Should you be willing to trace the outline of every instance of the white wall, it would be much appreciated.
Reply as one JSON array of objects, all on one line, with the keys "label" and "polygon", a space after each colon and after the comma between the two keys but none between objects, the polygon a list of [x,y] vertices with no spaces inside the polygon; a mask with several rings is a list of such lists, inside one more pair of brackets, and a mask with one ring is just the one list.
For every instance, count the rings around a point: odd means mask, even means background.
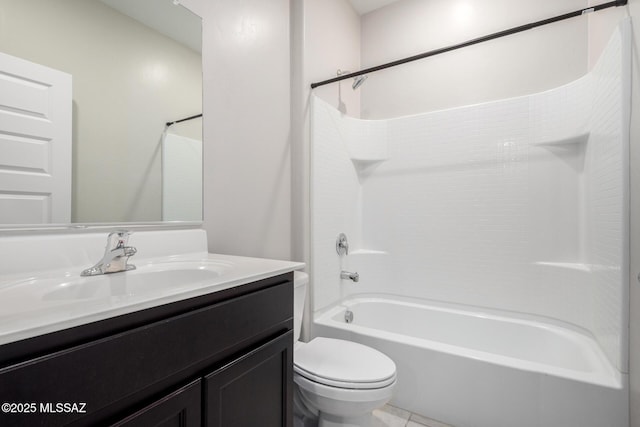
[{"label": "white wall", "polygon": [[77,222],[161,221],[161,165],[160,144],[164,123],[200,112],[202,102],[201,59],[199,54],[95,0],[70,0],[53,2],[45,0],[12,1],[2,0],[0,4],[0,51],[67,72],[73,76],[73,168],[72,221]]},{"label": "white wall", "polygon": [[[360,59],[360,17],[346,0],[304,0],[304,14],[305,30],[304,34],[305,48],[305,68],[304,72],[307,89],[311,83],[336,77],[338,70],[356,71],[361,68]],[[359,93],[351,88],[351,80],[345,81],[320,87],[314,90],[315,94],[345,113],[353,117],[360,117],[360,98]]]},{"label": "white wall", "polygon": [[293,202],[292,211],[294,228],[297,232],[293,237],[294,259],[309,262],[310,257],[309,226],[309,169],[310,165],[309,152],[309,123],[310,97],[312,92],[340,110],[354,117],[360,117],[360,93],[352,90],[350,81],[321,87],[312,91],[310,87],[311,83],[336,76],[337,69],[353,71],[360,69],[360,17],[347,0],[292,0],[292,71],[292,118]]},{"label": "white wall", "polygon": [[[356,70],[360,68],[360,18],[347,0],[291,0],[292,56],[292,104],[291,119],[292,141],[292,259],[307,262],[307,271],[312,271],[314,266],[310,264],[311,251],[310,242],[310,137],[310,84],[336,75],[337,70]],[[360,104],[359,92],[352,91],[350,81],[337,85],[324,86],[313,91],[332,105],[355,116],[360,114]],[[303,337],[308,336],[310,316],[305,316],[303,328]],[[309,291],[306,313],[312,313],[312,295]]]},{"label": "white wall", "polygon": [[630,0],[629,5],[626,12],[633,17],[636,27],[633,32],[632,65],[632,112],[630,133],[631,137],[630,156],[630,216],[631,220],[630,229],[630,328],[629,334],[630,340],[630,389],[631,427],[640,427],[640,286],[638,280],[640,269],[640,122],[640,32],[637,27],[640,16],[640,0]]},{"label": "white wall", "polygon": [[[362,88],[362,118],[387,118],[529,94],[556,87],[582,76],[587,70],[587,18],[565,21],[411,63],[372,74]],[[488,0],[481,2],[466,0],[403,0],[362,16],[362,66],[366,68],[468,40],[477,37],[586,7],[588,0],[544,0],[540,1],[520,0]]]},{"label": "white wall", "polygon": [[285,259],[291,258],[290,71],[289,0],[199,1],[187,5],[202,10],[204,21],[203,64],[204,88],[204,226],[208,233],[210,252]]},{"label": "white wall", "polygon": [[[292,50],[292,113],[291,117],[292,135],[292,223],[295,232],[292,237],[293,259],[309,261],[309,119],[311,83],[335,76],[338,69],[354,71],[360,69],[360,17],[346,0],[291,0]],[[335,107],[340,108],[357,117],[360,113],[360,96],[350,88],[350,84],[344,83],[340,85],[331,85],[316,89],[313,92]]]}]

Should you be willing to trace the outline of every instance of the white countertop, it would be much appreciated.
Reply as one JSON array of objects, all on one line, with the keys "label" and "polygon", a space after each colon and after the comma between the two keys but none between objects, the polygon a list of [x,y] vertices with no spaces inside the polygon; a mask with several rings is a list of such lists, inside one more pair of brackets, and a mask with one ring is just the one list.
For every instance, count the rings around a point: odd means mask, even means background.
[{"label": "white countertop", "polygon": [[[132,257],[129,262],[137,266],[136,270],[90,277],[80,277],[81,268],[76,265],[67,265],[58,269],[36,270],[31,273],[13,271],[9,274],[0,275],[0,345],[97,321],[236,287],[241,285],[304,268],[305,263],[215,254],[202,251],[169,255],[160,253],[151,258]],[[82,267],[90,266],[85,263]]]}]

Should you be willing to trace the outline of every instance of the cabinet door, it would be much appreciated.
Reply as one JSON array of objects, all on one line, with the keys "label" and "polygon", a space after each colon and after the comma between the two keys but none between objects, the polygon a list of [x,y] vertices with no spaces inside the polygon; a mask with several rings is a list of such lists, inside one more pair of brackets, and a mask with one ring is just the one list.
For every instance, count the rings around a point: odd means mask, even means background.
[{"label": "cabinet door", "polygon": [[117,423],[112,425],[119,427],[198,427],[201,425],[201,402],[202,394],[201,385],[202,381],[199,379],[155,402]]},{"label": "cabinet door", "polygon": [[204,424],[209,427],[293,427],[292,413],[293,379],[293,333],[290,331],[241,357],[205,377]]}]

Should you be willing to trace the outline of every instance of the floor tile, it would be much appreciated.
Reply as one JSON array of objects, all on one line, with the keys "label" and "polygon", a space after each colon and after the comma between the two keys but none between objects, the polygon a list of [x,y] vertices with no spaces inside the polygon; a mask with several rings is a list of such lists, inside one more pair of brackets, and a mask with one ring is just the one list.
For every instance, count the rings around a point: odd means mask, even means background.
[{"label": "floor tile", "polygon": [[410,412],[405,410],[388,405],[373,411],[374,421],[375,427],[405,427],[411,414]]},{"label": "floor tile", "polygon": [[453,426],[428,418],[415,414],[410,414],[410,420],[406,427],[425,427],[423,426],[432,427],[453,427]]},{"label": "floor tile", "polygon": [[391,405],[386,404],[384,407],[380,408],[380,410],[391,414],[398,417],[408,420],[411,415],[412,415],[411,412]]}]

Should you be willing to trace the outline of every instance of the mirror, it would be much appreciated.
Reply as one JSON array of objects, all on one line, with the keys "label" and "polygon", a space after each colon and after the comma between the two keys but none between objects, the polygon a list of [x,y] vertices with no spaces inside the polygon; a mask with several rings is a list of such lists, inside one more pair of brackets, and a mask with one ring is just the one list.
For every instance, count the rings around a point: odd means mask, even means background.
[{"label": "mirror", "polygon": [[154,223],[160,221],[202,221],[202,103],[201,18],[179,5],[176,0],[0,0],[0,226],[55,223]]}]

